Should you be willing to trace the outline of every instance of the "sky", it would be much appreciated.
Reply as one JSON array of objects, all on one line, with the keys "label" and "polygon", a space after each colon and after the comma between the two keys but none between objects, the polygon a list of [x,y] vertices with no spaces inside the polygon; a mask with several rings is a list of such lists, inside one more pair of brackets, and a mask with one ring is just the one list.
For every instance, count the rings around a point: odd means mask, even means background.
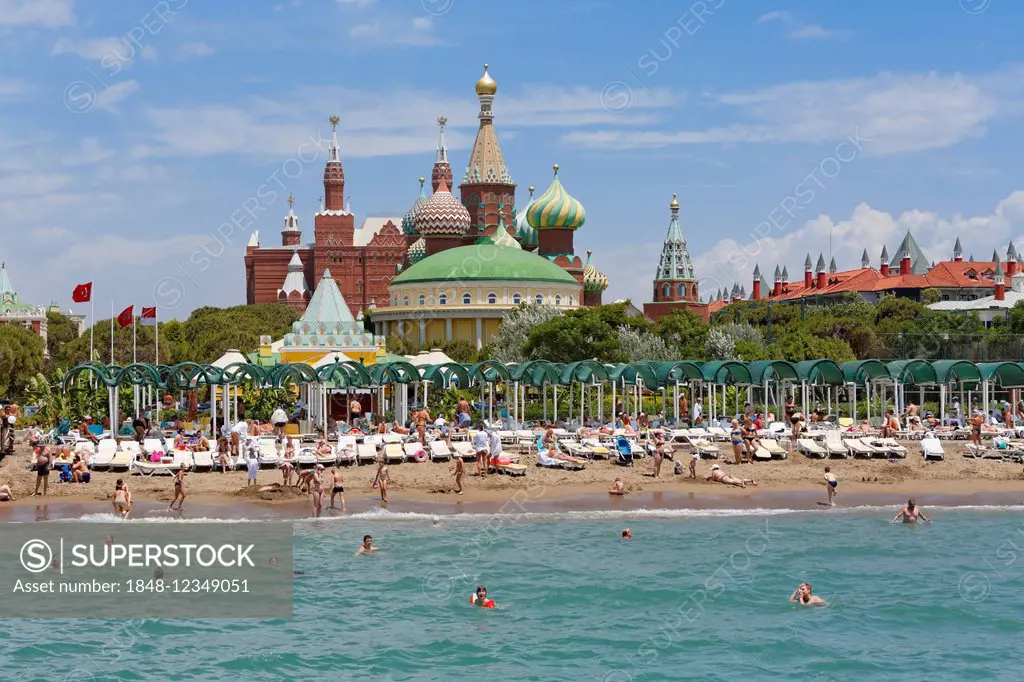
[{"label": "sky", "polygon": [[97,320],[108,315],[108,306],[159,305],[161,319],[182,318],[198,306],[244,304],[243,254],[252,229],[259,229],[264,245],[278,244],[290,193],[307,242],[312,238],[312,214],[318,209],[331,115],[336,113],[346,189],[358,226],[367,215],[403,215],[433,163],[439,114],[448,117],[449,156],[458,181],[478,124],[474,86],[486,61],[499,88],[494,103],[495,127],[523,208],[529,184],[545,190],[557,162],[564,187],[586,208],[587,222],[576,234],[576,253],[594,250],[593,262],[611,279],[605,300],[648,301],[674,193],[680,194],[680,218],[704,296],[737,282],[749,291],[754,264],[770,279],[777,264],[799,278],[806,253],[835,259],[840,269],[858,267],[864,248],[875,266],[883,244],[892,252],[909,228],[932,261],[948,258],[958,235],[967,254],[986,259],[1013,239],[1024,248],[1024,187],[1021,125],[1024,66],[1018,47],[1024,5],[1006,0],[794,1],[743,3],[736,0],[659,1],[311,0],[0,0],[0,255],[23,301],[69,306],[74,285],[93,280]]}]

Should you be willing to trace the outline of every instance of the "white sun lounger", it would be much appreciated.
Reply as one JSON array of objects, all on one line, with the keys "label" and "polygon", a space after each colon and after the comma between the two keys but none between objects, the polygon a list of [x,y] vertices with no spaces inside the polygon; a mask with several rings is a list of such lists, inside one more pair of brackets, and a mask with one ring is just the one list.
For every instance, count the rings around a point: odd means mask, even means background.
[{"label": "white sun lounger", "polygon": [[142,449],[143,454],[148,456],[155,452],[167,452],[167,448],[162,440],[158,438],[147,438],[143,440]]},{"label": "white sun lounger", "polygon": [[402,435],[394,433],[386,433],[381,436],[382,441],[384,444],[401,443],[404,439]]},{"label": "white sun lounger", "polygon": [[786,459],[788,456],[788,451],[779,444],[775,439],[769,438],[764,438],[759,441],[761,448],[769,452],[771,458]]},{"label": "white sun lounger", "polygon": [[584,465],[569,462],[557,459],[551,456],[547,450],[542,450],[537,453],[537,465],[544,468],[556,468],[570,470],[576,470],[583,469]]},{"label": "white sun lounger", "polygon": [[801,438],[797,440],[798,450],[808,456],[826,458],[829,454],[827,449],[818,444],[812,438]]},{"label": "white sun lounger", "polygon": [[357,459],[358,463],[374,463],[377,459],[377,450],[376,445],[372,442],[365,442],[358,444],[357,455]]},{"label": "white sun lounger", "polygon": [[503,445],[513,445],[517,444],[519,438],[516,432],[507,430],[502,430],[497,432],[500,440]]},{"label": "white sun lounger", "polygon": [[[906,447],[899,444],[897,440],[893,438],[884,438],[880,440],[880,444],[893,456],[900,458],[905,458],[907,455],[907,451]],[[877,447],[879,443],[874,443]]]},{"label": "white sun lounger", "polygon": [[601,444],[599,440],[595,438],[586,438],[581,442],[581,446],[585,449],[589,451],[591,457],[595,458],[606,459],[610,457],[611,453],[609,449],[605,445]]},{"label": "white sun lounger", "polygon": [[96,454],[90,459],[90,468],[98,470],[101,469],[108,469],[118,450],[118,443],[112,439],[104,439],[99,442]]},{"label": "white sun lounger", "polygon": [[476,455],[470,442],[456,442],[451,444],[454,452],[454,456],[461,458],[465,460],[471,461],[476,459]]},{"label": "white sun lounger", "polygon": [[872,457],[886,452],[875,447],[869,443],[866,439],[856,438],[847,438],[844,442],[848,445],[854,456],[867,457]]},{"label": "white sun lounger", "polygon": [[[332,446],[329,454],[316,454],[316,459],[317,464],[327,467],[334,466],[337,462],[337,456],[333,446]],[[316,449],[314,446],[314,452],[316,453]]]},{"label": "white sun lounger", "polygon": [[109,464],[108,468],[112,471],[125,470],[129,470],[133,461],[137,456],[135,453],[123,450],[118,450],[114,455]]},{"label": "white sun lounger", "polygon": [[709,436],[715,440],[723,441],[730,440],[730,433],[722,427],[712,426],[707,429]]},{"label": "white sun lounger", "polygon": [[445,461],[451,459],[453,455],[446,442],[441,440],[429,442],[430,450],[430,459],[433,461]]},{"label": "white sun lounger", "polygon": [[[717,459],[719,456],[719,450],[717,446],[713,445],[704,438],[695,436],[691,432],[683,437],[683,442],[687,443],[693,449],[693,453],[697,454],[701,457],[708,457]],[[634,448],[634,455],[636,454]]]},{"label": "white sun lounger", "polygon": [[341,464],[354,464],[357,460],[358,445],[355,436],[339,436],[338,441],[335,447],[336,461]]},{"label": "white sun lounger", "polygon": [[213,452],[209,451],[197,451],[193,453],[193,468],[197,471],[201,470],[208,471],[213,469]]},{"label": "white sun lounger", "polygon": [[921,440],[922,455],[925,461],[934,460],[944,460],[945,455],[941,441],[937,438],[925,438]]},{"label": "white sun lounger", "polygon": [[849,458],[851,453],[846,441],[843,440],[840,431],[830,430],[825,433],[824,445],[829,457],[838,456],[845,458]]},{"label": "white sun lounger", "polygon": [[122,440],[117,448],[122,451],[130,452],[136,455],[142,455],[142,449],[137,440]]},{"label": "white sun lounger", "polygon": [[302,447],[300,438],[292,437],[291,441],[293,445],[293,450],[296,454],[295,459],[295,463],[296,467],[314,467],[317,463],[317,459],[315,447]]},{"label": "white sun lounger", "polygon": [[404,462],[406,456],[401,444],[397,443],[391,443],[385,442],[384,447],[384,454],[387,462]]},{"label": "white sun lounger", "polygon": [[270,467],[276,467],[280,465],[281,455],[279,451],[277,437],[271,438],[260,438],[258,455],[261,466]]}]

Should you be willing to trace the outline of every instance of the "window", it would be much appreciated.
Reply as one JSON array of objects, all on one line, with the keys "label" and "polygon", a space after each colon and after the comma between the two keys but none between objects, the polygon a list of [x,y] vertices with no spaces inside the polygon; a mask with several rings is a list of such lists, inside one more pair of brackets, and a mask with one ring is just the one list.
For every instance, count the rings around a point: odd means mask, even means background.
[{"label": "window", "polygon": [[487,303],[492,305],[497,303],[497,297],[495,293],[489,293],[487,296]]},{"label": "window", "polygon": [[573,304],[574,306],[574,298],[573,296],[569,296],[568,299],[568,305],[572,306]]},{"label": "window", "polygon": [[514,305],[518,305],[522,303],[522,298],[520,294],[519,293],[515,293],[512,300]]},{"label": "window", "polygon": [[555,299],[555,304],[556,306],[560,306],[562,302],[561,300],[561,296],[556,294]]},{"label": "window", "polygon": [[462,301],[464,305],[470,305],[472,302],[472,298],[471,294],[467,293],[465,293],[462,298]]},{"label": "window", "polygon": [[685,297],[686,293],[685,292],[685,285],[683,284],[679,284],[678,287],[678,296],[681,297]]},{"label": "window", "polygon": [[403,306],[408,306],[409,304],[409,297],[407,296],[403,298]]},{"label": "window", "polygon": [[544,298],[543,294],[537,294],[535,298],[535,301],[537,305],[542,305],[544,302]]},{"label": "window", "polygon": [[442,293],[438,297],[438,301],[439,305],[447,305],[447,301],[448,299],[447,294]]},{"label": "window", "polygon": [[663,297],[666,299],[670,298],[670,285],[666,284],[663,287]]},{"label": "window", "polygon": [[424,294],[420,294],[418,298],[418,305],[420,306],[424,306],[425,304],[425,296]]}]

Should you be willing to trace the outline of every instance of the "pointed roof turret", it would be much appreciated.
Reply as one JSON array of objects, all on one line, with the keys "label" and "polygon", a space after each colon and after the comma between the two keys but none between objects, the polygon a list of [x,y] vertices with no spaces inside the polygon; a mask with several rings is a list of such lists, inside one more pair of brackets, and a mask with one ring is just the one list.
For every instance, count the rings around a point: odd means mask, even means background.
[{"label": "pointed roof turret", "polygon": [[421,237],[411,244],[408,250],[408,256],[410,264],[414,264],[423,259],[426,255],[426,243],[424,238]]},{"label": "pointed roof turret", "polygon": [[1017,257],[1017,253],[1014,245],[1011,239],[1009,243],[1007,250],[1007,261],[1015,261]]},{"label": "pointed roof turret", "polygon": [[476,83],[476,90],[480,104],[479,118],[480,126],[470,154],[465,175],[462,184],[486,183],[513,184],[493,128],[493,115],[491,107],[498,87],[488,73],[488,65],[484,64],[484,76]]},{"label": "pointed roof turret", "polygon": [[330,272],[329,268],[325,268],[323,275],[305,311],[299,321],[295,323],[324,324],[355,322],[354,318],[346,302]]},{"label": "pointed roof turret", "polygon": [[340,159],[340,151],[336,129],[341,119],[336,115],[330,115],[329,120],[332,130],[328,158],[324,171],[324,184],[326,199],[325,213],[342,211],[344,203],[344,171]]},{"label": "pointed roof turret", "polygon": [[972,262],[976,261],[975,260],[973,254],[971,254],[968,260]]},{"label": "pointed roof turret", "polygon": [[863,251],[861,261],[861,267],[866,268],[870,266],[870,261],[866,247]]},{"label": "pointed roof turret", "polygon": [[1000,260],[998,253],[996,250],[994,250],[992,256],[991,260],[997,264]]},{"label": "pointed roof turret", "polygon": [[774,273],[774,280],[778,282],[781,278],[781,273],[780,266],[776,265]]},{"label": "pointed roof turret", "polygon": [[825,268],[826,268],[824,259],[822,253],[819,253],[819,257],[816,264],[815,271],[817,273],[821,273],[825,272]]},{"label": "pointed roof turret", "polygon": [[693,264],[680,224],[678,195],[674,193],[672,203],[670,203],[670,223],[654,280],[659,281],[691,281],[695,280]]},{"label": "pointed roof turret", "polygon": [[829,273],[833,274],[837,272],[837,265],[835,260],[833,256],[830,262],[829,267]]},{"label": "pointed roof turret", "polygon": [[293,195],[289,194],[288,199],[289,211],[284,220],[285,227],[285,231],[292,232],[299,232],[299,226],[298,219],[294,211],[294,199]]},{"label": "pointed roof turret", "polygon": [[744,298],[748,297],[746,296],[745,285],[741,285],[739,290],[740,298],[746,299]]},{"label": "pointed roof turret", "polygon": [[758,264],[755,264],[755,267],[753,273],[753,279],[758,281],[761,277],[761,275]]},{"label": "pointed roof turret", "polygon": [[492,235],[483,236],[477,239],[476,244],[492,244],[499,247],[508,248],[521,249],[522,248],[519,242],[509,234],[504,224],[503,217],[499,215],[499,220],[498,227]]},{"label": "pointed roof turret", "polygon": [[536,247],[539,243],[539,238],[535,229],[529,224],[528,217],[528,213],[534,202],[534,193],[535,189],[532,185],[528,187],[529,195],[529,201],[522,211],[516,211],[516,237],[523,247]]},{"label": "pointed roof turret", "polygon": [[248,247],[254,247],[259,248],[259,234],[258,230],[254,230],[250,236],[249,240],[247,244]]},{"label": "pointed roof turret", "polygon": [[453,185],[453,177],[451,168],[448,158],[445,130],[448,120],[444,115],[437,117],[437,122],[439,126],[439,137],[435,162],[432,171],[431,184],[432,182],[432,191],[437,191],[441,178],[445,178],[446,184],[450,189]]},{"label": "pointed roof turret", "polygon": [[813,269],[813,264],[809,252],[806,256],[804,265],[805,271],[809,271]]},{"label": "pointed roof turret", "polygon": [[911,260],[911,273],[920,275],[927,274],[931,260],[926,256],[917,243],[910,231],[908,230],[896,251],[896,255],[890,263],[890,268],[895,269],[899,268],[900,262],[903,258],[908,256]]},{"label": "pointed roof turret", "polygon": [[885,262],[889,260],[889,258],[887,248],[885,245],[883,245],[880,257],[881,261]]},{"label": "pointed roof turret", "polygon": [[994,278],[998,283],[1002,283],[1005,278],[1005,273],[1002,267],[1001,262],[997,260],[996,263],[996,268],[994,274]]},{"label": "pointed roof turret", "polygon": [[450,192],[443,177],[437,190],[422,206],[416,213],[414,225],[417,234],[425,236],[462,236],[468,231],[470,224],[470,215],[466,209]]},{"label": "pointed roof turret", "polygon": [[783,266],[782,275],[782,279],[784,282],[788,282],[788,266]]},{"label": "pointed roof turret", "polygon": [[12,302],[17,301],[17,293],[14,288],[6,270],[5,262],[0,262],[0,302]]},{"label": "pointed roof turret", "polygon": [[957,237],[953,249],[953,255],[954,259],[961,257],[963,252],[960,239],[961,238]]},{"label": "pointed roof turret", "polygon": [[287,273],[283,285],[278,291],[279,297],[283,294],[286,298],[293,293],[304,294],[308,293],[304,272],[304,267],[296,248],[288,265]]},{"label": "pointed roof turret", "polygon": [[563,187],[558,177],[559,167],[557,163],[553,166],[554,176],[549,188],[538,198],[533,202],[527,212],[527,218],[530,225],[536,230],[551,229],[577,229],[585,223],[585,211],[581,203],[570,195]]}]

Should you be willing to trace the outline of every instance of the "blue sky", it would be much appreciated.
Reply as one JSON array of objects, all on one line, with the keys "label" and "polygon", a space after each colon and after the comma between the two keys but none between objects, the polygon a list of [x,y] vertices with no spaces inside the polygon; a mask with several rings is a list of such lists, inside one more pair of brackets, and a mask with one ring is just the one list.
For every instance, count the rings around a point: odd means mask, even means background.
[{"label": "blue sky", "polygon": [[1020,121],[1024,72],[1018,47],[1024,7],[1004,0],[910,0],[906,2],[681,2],[417,0],[162,0],[0,0],[0,254],[24,300],[68,304],[74,283],[94,280],[98,318],[110,305],[161,305],[161,318],[185,315],[197,306],[244,303],[242,256],[251,226],[223,228],[263,188],[256,225],[264,244],[277,243],[290,191],[307,240],[321,191],[328,115],[337,113],[347,191],[357,216],[403,214],[416,197],[418,176],[430,174],[439,114],[448,116],[450,157],[460,178],[477,124],[473,85],[486,61],[500,88],[494,104],[496,129],[523,207],[531,184],[544,191],[557,161],[563,185],[587,207],[587,224],[575,235],[578,254],[589,248],[612,282],[605,299],[648,300],[673,192],[680,193],[683,227],[705,294],[737,281],[749,290],[754,262],[770,276],[777,263],[798,274],[807,251],[835,256],[840,268],[857,266],[864,247],[875,263],[883,243],[892,250],[909,227],[932,260],[947,258],[956,235],[980,259],[1024,234]]}]

